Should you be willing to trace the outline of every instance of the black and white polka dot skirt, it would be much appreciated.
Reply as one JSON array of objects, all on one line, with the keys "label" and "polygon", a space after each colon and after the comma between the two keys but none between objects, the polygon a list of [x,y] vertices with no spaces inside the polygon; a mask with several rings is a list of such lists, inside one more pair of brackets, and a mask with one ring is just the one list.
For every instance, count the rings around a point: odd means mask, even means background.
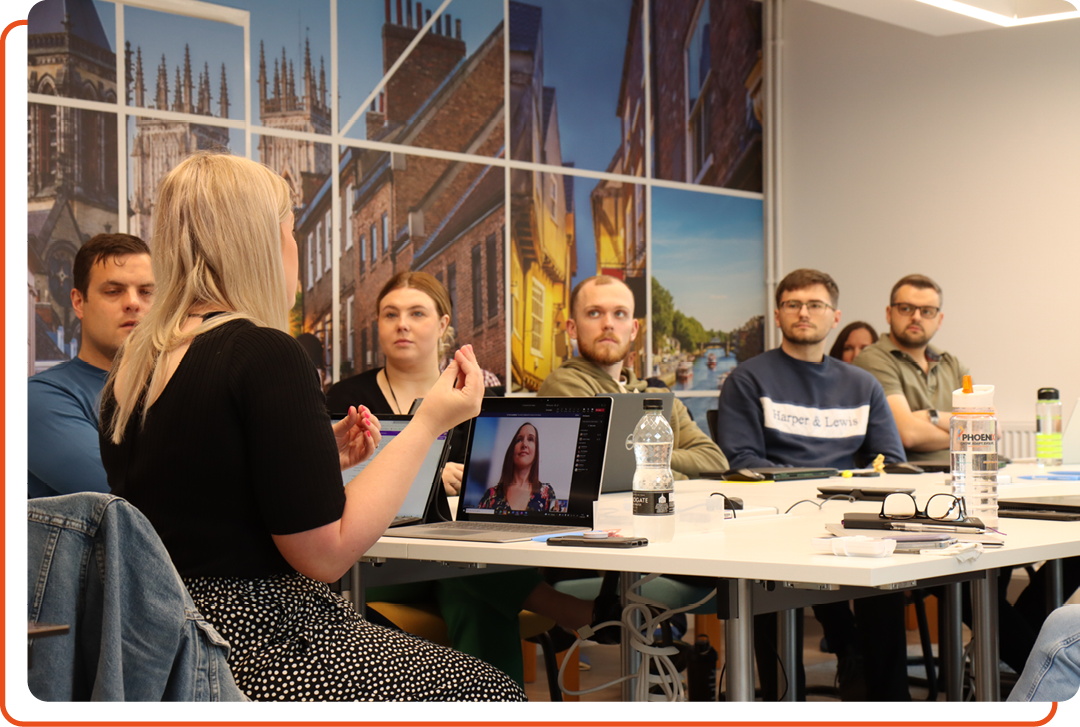
[{"label": "black and white polka dot skirt", "polygon": [[295,573],[262,579],[220,578],[193,578],[184,580],[196,605],[232,646],[229,662],[237,684],[252,701],[525,701],[525,694],[513,680],[485,662],[425,640],[366,622],[346,601],[331,592],[327,585]]}]

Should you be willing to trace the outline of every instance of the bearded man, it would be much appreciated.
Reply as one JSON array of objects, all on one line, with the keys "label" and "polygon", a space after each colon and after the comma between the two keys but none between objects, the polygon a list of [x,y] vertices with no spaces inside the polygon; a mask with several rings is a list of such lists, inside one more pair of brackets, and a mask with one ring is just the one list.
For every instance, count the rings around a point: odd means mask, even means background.
[{"label": "bearded man", "polygon": [[[570,301],[570,318],[566,323],[569,336],[577,342],[579,355],[566,361],[548,376],[539,388],[538,396],[591,396],[599,393],[640,392],[652,390],[623,364],[638,333],[639,323],[633,316],[635,305],[633,293],[620,279],[599,274],[579,282],[572,291]],[[728,463],[721,449],[696,425],[682,402],[675,398],[670,422],[674,436],[674,448],[671,461],[672,474],[678,479],[697,478],[701,472],[727,470]]]},{"label": "bearded man", "polygon": [[949,432],[953,390],[961,388],[963,376],[971,372],[955,356],[928,346],[943,323],[941,287],[925,275],[907,275],[894,285],[886,311],[889,333],[862,351],[853,363],[872,374],[882,386],[909,460],[949,462]]}]

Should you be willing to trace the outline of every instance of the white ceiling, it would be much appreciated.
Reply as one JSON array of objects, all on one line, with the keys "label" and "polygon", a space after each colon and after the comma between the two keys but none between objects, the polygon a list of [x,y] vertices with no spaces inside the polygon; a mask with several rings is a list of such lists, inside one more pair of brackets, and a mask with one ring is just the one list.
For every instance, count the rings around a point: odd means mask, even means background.
[{"label": "white ceiling", "polygon": [[[1001,27],[993,23],[949,11],[915,0],[810,0],[817,3],[931,35],[937,36],[950,35],[991,29]],[[1075,13],[1077,8],[1065,0],[961,0],[967,5],[1009,17],[1023,18],[1060,13]],[[1080,22],[1074,19],[1064,22]]]}]

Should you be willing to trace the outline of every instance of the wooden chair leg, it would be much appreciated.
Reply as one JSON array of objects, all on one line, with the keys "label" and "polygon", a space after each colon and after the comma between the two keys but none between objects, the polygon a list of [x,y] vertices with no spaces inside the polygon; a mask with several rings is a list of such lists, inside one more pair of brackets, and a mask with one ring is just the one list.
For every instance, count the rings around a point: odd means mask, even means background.
[{"label": "wooden chair leg", "polygon": [[536,651],[536,644],[526,640],[522,640],[521,642],[524,670],[524,681],[528,684],[535,683],[537,678]]}]

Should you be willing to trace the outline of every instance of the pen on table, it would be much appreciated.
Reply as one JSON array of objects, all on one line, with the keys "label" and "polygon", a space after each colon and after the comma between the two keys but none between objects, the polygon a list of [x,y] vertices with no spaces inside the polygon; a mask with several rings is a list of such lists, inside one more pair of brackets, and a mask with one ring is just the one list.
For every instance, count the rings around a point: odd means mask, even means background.
[{"label": "pen on table", "polygon": [[979,531],[984,529],[974,526],[954,526],[923,524],[893,523],[890,528],[892,530],[898,530],[912,532],[950,532],[959,533]]}]

